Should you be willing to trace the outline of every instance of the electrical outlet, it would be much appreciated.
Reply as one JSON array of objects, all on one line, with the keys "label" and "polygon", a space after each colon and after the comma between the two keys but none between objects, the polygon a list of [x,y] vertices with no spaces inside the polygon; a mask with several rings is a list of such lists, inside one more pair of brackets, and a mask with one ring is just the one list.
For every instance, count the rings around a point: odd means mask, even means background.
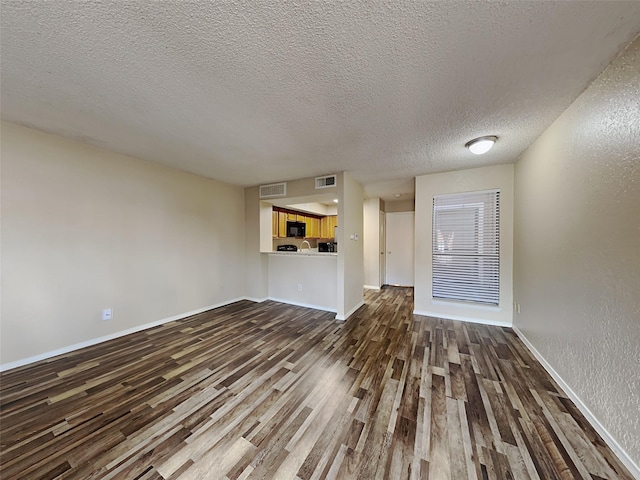
[{"label": "electrical outlet", "polygon": [[298,291],[302,291],[303,290],[303,286],[302,284],[298,284]]},{"label": "electrical outlet", "polygon": [[112,309],[103,309],[102,312],[102,320],[111,320],[113,315]]}]

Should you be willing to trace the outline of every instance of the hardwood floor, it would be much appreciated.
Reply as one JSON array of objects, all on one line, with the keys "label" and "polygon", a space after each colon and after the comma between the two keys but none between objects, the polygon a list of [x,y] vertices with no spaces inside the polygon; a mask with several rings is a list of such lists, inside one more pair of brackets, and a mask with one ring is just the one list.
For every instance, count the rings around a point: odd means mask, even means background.
[{"label": "hardwood floor", "polygon": [[413,316],[413,289],[391,287],[366,293],[366,305],[346,322],[333,321],[333,314],[268,301],[260,304],[244,301],[1,374],[1,478],[232,479],[487,479],[633,479],[616,457],[510,329]]}]

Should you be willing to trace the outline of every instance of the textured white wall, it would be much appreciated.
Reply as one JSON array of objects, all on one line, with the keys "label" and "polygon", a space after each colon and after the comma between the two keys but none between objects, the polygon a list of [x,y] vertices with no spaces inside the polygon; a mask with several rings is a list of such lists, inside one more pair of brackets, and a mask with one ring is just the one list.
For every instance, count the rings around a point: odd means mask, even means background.
[{"label": "textured white wall", "polygon": [[[198,309],[244,296],[244,198],[242,189],[140,160],[120,155],[12,124],[3,123],[1,132],[2,176],[2,313],[1,364],[14,362]],[[101,309],[111,307],[115,317],[110,321],[101,321]]]},{"label": "textured white wall", "polygon": [[521,313],[515,315],[514,324],[526,337],[633,459],[640,465],[640,38],[638,38],[549,128],[521,157],[516,165],[515,282],[515,301],[521,304]]},{"label": "textured white wall", "polygon": [[[513,165],[509,164],[421,176],[416,178],[415,228],[415,311],[420,314],[448,318],[510,325],[512,321],[513,226]],[[461,303],[435,301],[432,297],[432,209],[433,195],[487,190],[500,188],[500,302],[498,307],[473,306]]]}]

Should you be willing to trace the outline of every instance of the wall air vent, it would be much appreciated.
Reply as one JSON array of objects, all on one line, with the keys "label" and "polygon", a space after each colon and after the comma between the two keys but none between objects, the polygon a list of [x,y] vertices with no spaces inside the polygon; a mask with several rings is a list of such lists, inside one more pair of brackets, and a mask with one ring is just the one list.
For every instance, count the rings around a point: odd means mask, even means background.
[{"label": "wall air vent", "polygon": [[286,182],[281,183],[265,185],[260,186],[260,198],[268,198],[286,196]]},{"label": "wall air vent", "polygon": [[329,188],[337,186],[337,180],[336,182],[337,175],[333,174],[335,175],[331,175],[320,177],[315,177],[315,189]]}]

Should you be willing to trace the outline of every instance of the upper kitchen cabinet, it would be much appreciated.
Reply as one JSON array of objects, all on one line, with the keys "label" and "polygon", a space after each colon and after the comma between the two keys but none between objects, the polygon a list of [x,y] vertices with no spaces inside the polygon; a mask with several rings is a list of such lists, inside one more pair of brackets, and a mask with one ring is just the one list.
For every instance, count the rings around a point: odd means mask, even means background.
[{"label": "upper kitchen cabinet", "polygon": [[272,210],[272,237],[277,238],[279,233],[278,222],[278,212],[274,210],[273,212]]},{"label": "upper kitchen cabinet", "polygon": [[335,228],[338,224],[337,220],[338,218],[336,214],[331,216],[326,216],[321,219],[320,232],[320,238],[335,238]]},{"label": "upper kitchen cabinet", "polygon": [[284,212],[279,211],[278,214],[278,235],[276,235],[280,238],[285,238],[286,236],[286,230],[287,214]]},{"label": "upper kitchen cabinet", "polygon": [[286,238],[286,223],[288,219],[288,213],[274,209],[272,212],[272,234],[273,238]]},{"label": "upper kitchen cabinet", "polygon": [[321,219],[316,217],[306,217],[305,224],[306,222],[307,237],[314,238],[319,238],[321,233],[320,222],[321,224]]},{"label": "upper kitchen cabinet", "polygon": [[333,238],[333,229],[325,229],[332,234],[323,237],[323,223],[326,220],[321,216],[303,213],[276,207],[272,213],[272,238],[286,238],[287,234],[286,225],[288,221],[305,222],[306,238]]}]

